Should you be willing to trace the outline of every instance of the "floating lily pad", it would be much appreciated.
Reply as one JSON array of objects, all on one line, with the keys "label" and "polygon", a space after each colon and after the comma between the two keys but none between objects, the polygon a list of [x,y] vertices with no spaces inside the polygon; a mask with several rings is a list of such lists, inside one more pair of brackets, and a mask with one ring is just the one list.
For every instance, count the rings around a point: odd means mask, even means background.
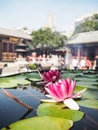
[{"label": "floating lily pad", "polygon": [[42,79],[34,78],[28,78],[29,81],[33,82],[37,82],[42,81]]},{"label": "floating lily pad", "polygon": [[63,79],[69,78],[74,79],[75,78],[75,74],[68,73],[64,73],[62,76]]},{"label": "floating lily pad", "polygon": [[17,83],[13,82],[6,82],[4,83],[0,83],[0,88],[12,88],[17,87]]},{"label": "floating lily pad", "polygon": [[84,114],[83,112],[78,111],[69,109],[65,109],[63,105],[63,109],[61,105],[53,103],[42,103],[38,108],[37,112],[38,116],[47,116],[58,117],[68,119],[75,121],[81,120]]},{"label": "floating lily pad", "polygon": [[94,89],[98,89],[97,85],[93,85],[95,84],[92,82],[87,81],[89,82],[82,82],[84,81],[80,82],[77,82],[77,86],[81,85],[82,86],[88,88]]},{"label": "floating lily pad", "polygon": [[41,79],[41,78],[38,72],[35,72],[31,73],[27,73],[24,75],[28,78],[30,78]]},{"label": "floating lily pad", "polygon": [[16,75],[18,76],[12,76],[8,77],[0,78],[0,88],[12,88],[17,86],[17,84],[27,85],[31,83],[30,81],[25,80],[25,77],[20,75]]},{"label": "floating lily pad", "polygon": [[83,76],[83,77],[76,78],[75,77],[76,81],[88,82],[88,81],[92,82],[96,82],[96,81],[98,78],[92,77],[87,77]]},{"label": "floating lily pad", "polygon": [[[96,90],[97,89],[93,89],[87,88],[86,90],[82,95],[81,100],[88,99],[88,100],[93,99],[93,100],[96,99],[94,100],[98,99],[98,89]],[[76,93],[84,89],[85,88],[87,87],[80,86],[76,86],[74,93],[75,92]],[[86,104],[85,103],[85,105],[86,105]]]},{"label": "floating lily pad", "polygon": [[[77,100],[77,103],[82,106],[90,108],[94,108],[94,109],[98,108],[98,89],[92,89],[88,88],[82,95],[81,100]],[[77,86],[74,92],[76,93],[81,90],[85,88],[81,86]]]},{"label": "floating lily pad", "polygon": [[[67,119],[54,117],[33,117],[35,118],[31,118],[19,121],[9,126],[10,128],[10,130],[68,130],[72,127],[73,123],[72,121]],[[7,128],[3,128],[5,129],[1,129],[3,130],[7,130]]]},{"label": "floating lily pad", "polygon": [[78,101],[78,104],[85,107],[96,109],[98,109],[98,100],[94,100],[90,99],[88,100],[84,100]]}]

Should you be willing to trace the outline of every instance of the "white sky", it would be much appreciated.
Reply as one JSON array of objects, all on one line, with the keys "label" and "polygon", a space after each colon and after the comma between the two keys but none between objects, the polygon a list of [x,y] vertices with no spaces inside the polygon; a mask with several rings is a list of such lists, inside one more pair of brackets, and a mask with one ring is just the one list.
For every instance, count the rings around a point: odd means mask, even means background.
[{"label": "white sky", "polygon": [[75,18],[81,17],[83,15],[93,12],[98,11],[98,0],[0,0],[0,27],[10,28],[21,27],[28,27],[30,30],[37,29],[41,28],[46,24],[48,15],[53,15],[55,18],[55,24],[56,28],[62,31],[66,31],[73,28],[74,26],[74,22]]}]

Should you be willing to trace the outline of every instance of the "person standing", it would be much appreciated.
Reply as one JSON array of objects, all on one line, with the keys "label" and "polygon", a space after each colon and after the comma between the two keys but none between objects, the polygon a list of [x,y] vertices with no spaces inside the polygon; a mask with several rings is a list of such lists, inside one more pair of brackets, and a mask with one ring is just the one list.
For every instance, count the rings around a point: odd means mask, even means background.
[{"label": "person standing", "polygon": [[98,54],[95,58],[94,64],[95,70],[98,70]]},{"label": "person standing", "polygon": [[91,62],[87,57],[86,62],[86,67],[88,71],[91,67]]},{"label": "person standing", "polygon": [[79,66],[81,70],[85,70],[86,68],[86,62],[85,57],[82,57],[80,61]]},{"label": "person standing", "polygon": [[78,69],[78,59],[75,57],[73,57],[72,61],[72,65],[75,70]]}]

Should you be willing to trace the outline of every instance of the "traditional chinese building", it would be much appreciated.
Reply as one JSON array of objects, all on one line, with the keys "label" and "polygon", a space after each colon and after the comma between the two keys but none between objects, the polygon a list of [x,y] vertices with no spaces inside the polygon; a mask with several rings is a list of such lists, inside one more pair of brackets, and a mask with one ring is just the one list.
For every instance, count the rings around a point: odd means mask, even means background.
[{"label": "traditional chinese building", "polygon": [[[21,39],[23,39],[24,44],[28,41],[29,41],[33,40],[31,38],[31,36],[20,30],[13,30],[2,28],[0,28],[0,61],[13,61],[14,59],[17,55],[16,47],[19,45]],[[25,49],[24,52],[26,52]]]},{"label": "traditional chinese building", "polygon": [[65,46],[66,46],[70,49],[72,56],[75,56],[78,60],[82,60],[80,59],[84,57],[91,59],[89,60],[94,61],[96,55],[98,55],[98,31],[94,31],[90,32],[86,32],[77,34],[72,37],[71,38]]}]

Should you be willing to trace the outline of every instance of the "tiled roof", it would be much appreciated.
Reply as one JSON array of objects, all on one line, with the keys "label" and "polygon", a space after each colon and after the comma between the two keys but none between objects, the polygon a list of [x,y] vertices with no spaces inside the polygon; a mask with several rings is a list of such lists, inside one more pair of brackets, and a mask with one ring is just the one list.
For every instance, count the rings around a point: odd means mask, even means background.
[{"label": "tiled roof", "polygon": [[0,35],[4,35],[16,37],[25,39],[32,40],[31,36],[23,31],[19,30],[12,30],[10,29],[0,28]]},{"label": "tiled roof", "polygon": [[76,35],[73,36],[73,38],[72,36],[70,40],[68,40],[68,44],[78,44],[91,43],[97,43],[98,41],[98,31],[91,31],[93,32],[88,32],[80,33]]}]

